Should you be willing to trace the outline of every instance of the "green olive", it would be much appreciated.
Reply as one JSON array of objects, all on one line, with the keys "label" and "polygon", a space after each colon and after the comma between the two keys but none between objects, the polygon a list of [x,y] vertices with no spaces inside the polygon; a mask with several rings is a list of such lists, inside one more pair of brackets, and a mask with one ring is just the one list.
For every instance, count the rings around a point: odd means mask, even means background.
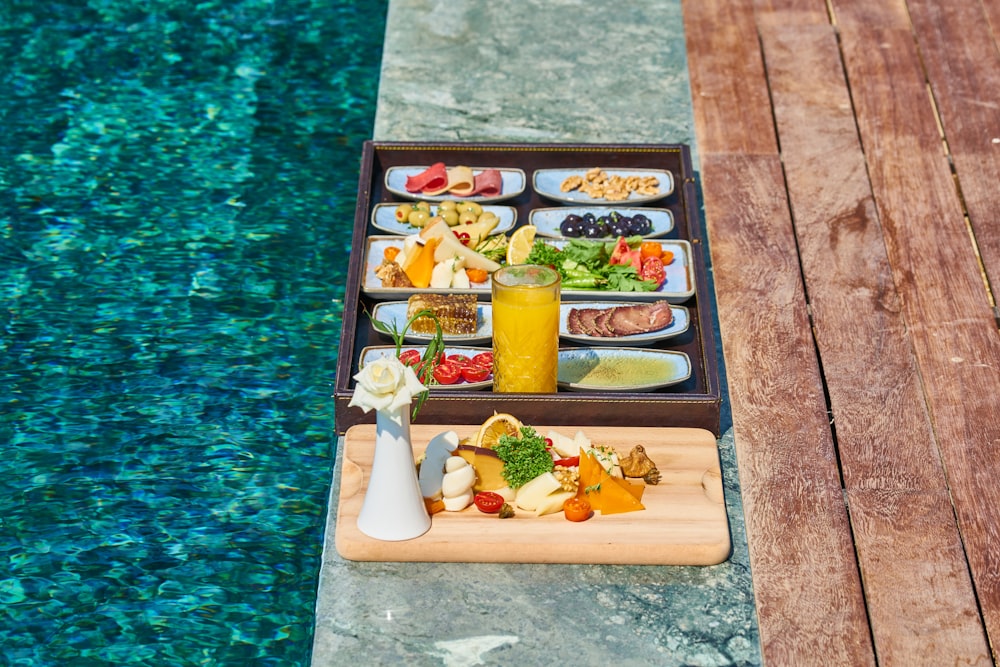
[{"label": "green olive", "polygon": [[463,202],[457,206],[460,213],[464,211],[468,211],[473,213],[478,217],[482,212],[482,206],[477,202],[472,201]]},{"label": "green olive", "polygon": [[457,206],[457,202],[453,200],[445,200],[439,203],[438,208],[439,212],[447,210],[456,210]]},{"label": "green olive", "polygon": [[406,222],[410,213],[414,210],[413,204],[405,203],[399,205],[395,210],[395,219],[399,222]]},{"label": "green olive", "polygon": [[419,210],[424,210],[429,214],[431,210],[430,203],[426,201],[420,201],[415,204],[415,208]]},{"label": "green olive", "polygon": [[446,209],[442,211],[439,210],[439,214],[446,222],[449,226],[453,226],[458,224],[459,220],[459,215],[457,211],[453,209]]},{"label": "green olive", "polygon": [[427,210],[419,209],[420,208],[414,210],[409,214],[408,219],[409,224],[418,227],[424,227],[431,216]]},{"label": "green olive", "polygon": [[459,213],[458,220],[458,224],[471,224],[476,222],[478,218],[478,214],[467,210]]}]

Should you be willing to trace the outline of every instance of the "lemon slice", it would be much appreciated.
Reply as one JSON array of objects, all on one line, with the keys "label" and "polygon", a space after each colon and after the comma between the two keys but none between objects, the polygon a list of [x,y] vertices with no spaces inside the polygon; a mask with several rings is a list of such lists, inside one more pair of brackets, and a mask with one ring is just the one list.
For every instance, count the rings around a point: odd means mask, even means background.
[{"label": "lemon slice", "polygon": [[508,265],[519,264],[525,263],[532,249],[536,234],[536,227],[532,225],[525,225],[514,231],[509,240],[506,257],[506,261]]},{"label": "lemon slice", "polygon": [[479,447],[492,449],[498,442],[501,435],[508,435],[519,438],[521,434],[520,429],[522,425],[520,421],[511,415],[506,413],[496,413],[485,421],[481,426],[476,439],[475,446]]}]

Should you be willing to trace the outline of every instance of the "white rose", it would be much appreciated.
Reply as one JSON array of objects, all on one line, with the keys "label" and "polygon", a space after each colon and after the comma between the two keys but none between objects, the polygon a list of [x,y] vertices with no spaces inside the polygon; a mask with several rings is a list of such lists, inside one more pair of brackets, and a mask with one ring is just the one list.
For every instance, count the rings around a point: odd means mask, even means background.
[{"label": "white rose", "polygon": [[394,356],[384,356],[368,363],[354,377],[356,384],[349,406],[361,407],[365,413],[373,409],[378,411],[388,409],[392,410],[410,404],[414,395],[428,390],[420,381],[412,368],[403,364]]}]

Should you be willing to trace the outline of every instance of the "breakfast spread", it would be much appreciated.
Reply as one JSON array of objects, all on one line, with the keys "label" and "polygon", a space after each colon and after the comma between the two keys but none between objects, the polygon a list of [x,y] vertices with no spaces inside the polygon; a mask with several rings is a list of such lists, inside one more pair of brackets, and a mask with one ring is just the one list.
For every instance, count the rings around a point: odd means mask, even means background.
[{"label": "breakfast spread", "polygon": [[642,497],[646,486],[660,483],[660,472],[641,444],[634,446],[625,456],[609,446],[594,443],[580,430],[572,438],[551,429],[545,437],[510,414],[500,413],[486,419],[474,436],[460,440],[454,431],[447,431],[432,439],[417,465],[424,500],[429,512],[473,510],[507,519],[522,513],[538,517],[561,513],[571,522],[585,521],[596,514],[604,516],[643,510]]}]

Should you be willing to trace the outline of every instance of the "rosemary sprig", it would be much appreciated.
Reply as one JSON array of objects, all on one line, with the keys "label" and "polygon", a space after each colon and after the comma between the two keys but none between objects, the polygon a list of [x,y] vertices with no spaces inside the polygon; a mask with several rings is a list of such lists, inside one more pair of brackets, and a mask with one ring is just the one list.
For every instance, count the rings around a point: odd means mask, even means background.
[{"label": "rosemary sprig", "polygon": [[[395,353],[398,359],[402,351],[405,335],[415,320],[421,317],[430,317],[435,322],[435,334],[427,344],[425,351],[420,362],[415,369],[418,379],[427,387],[435,383],[433,376],[433,372],[437,365],[438,360],[445,348],[443,337],[443,332],[438,319],[431,309],[423,309],[414,314],[400,332],[396,326],[396,322],[386,323],[377,320],[368,313],[373,328],[389,336],[393,339],[396,348]],[[429,396],[429,390],[419,393],[410,418],[415,421],[419,411]]]}]

